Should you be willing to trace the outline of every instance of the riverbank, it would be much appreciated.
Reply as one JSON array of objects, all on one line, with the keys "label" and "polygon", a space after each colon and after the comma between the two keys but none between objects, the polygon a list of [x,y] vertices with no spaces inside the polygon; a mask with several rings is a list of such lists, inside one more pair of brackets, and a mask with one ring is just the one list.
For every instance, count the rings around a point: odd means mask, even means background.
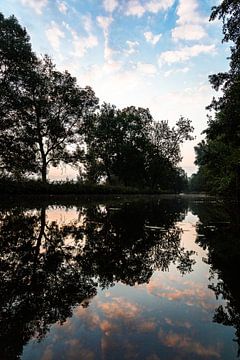
[{"label": "riverbank", "polygon": [[152,194],[156,194],[173,193],[173,191],[169,191],[155,190],[149,188],[139,189],[135,187],[104,185],[85,184],[74,182],[58,182],[44,183],[40,181],[32,180],[17,181],[6,179],[0,179],[0,194],[3,195],[110,195],[121,194],[125,195]]}]

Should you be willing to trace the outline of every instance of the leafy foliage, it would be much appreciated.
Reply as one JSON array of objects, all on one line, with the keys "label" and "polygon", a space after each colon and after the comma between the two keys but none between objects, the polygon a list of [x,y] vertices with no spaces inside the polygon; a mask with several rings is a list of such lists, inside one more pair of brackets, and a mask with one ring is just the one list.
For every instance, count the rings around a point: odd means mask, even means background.
[{"label": "leafy foliage", "polygon": [[176,191],[181,191],[186,184],[186,174],[177,166],[181,160],[180,147],[183,141],[192,139],[191,133],[193,129],[189,120],[181,117],[174,128],[170,128],[167,121],[155,122],[148,109],[130,106],[121,110],[112,105],[104,103],[99,109],[98,100],[90,87],[81,88],[77,85],[77,80],[66,71],[62,72],[58,71],[50,58],[46,55],[39,59],[32,51],[29,36],[14,17],[6,18],[0,13],[0,60],[1,64],[0,77],[0,113],[1,119],[0,158],[1,174],[14,176],[19,182],[21,178],[30,175],[41,176],[42,182],[47,182],[47,175],[49,167],[55,167],[62,163],[69,164],[75,166],[80,164],[80,180],[92,184],[97,184],[105,181],[107,184],[159,190]]},{"label": "leafy foliage", "polygon": [[232,41],[235,45],[231,47],[230,66],[229,72],[216,74],[210,76],[210,82],[215,90],[221,90],[222,94],[217,100],[214,98],[208,109],[215,112],[214,117],[209,116],[208,127],[204,132],[206,135],[206,141],[199,144],[196,148],[196,164],[200,166],[201,174],[204,174],[207,187],[212,192],[235,194],[239,197],[240,161],[240,115],[239,111],[240,107],[240,33],[239,29],[240,17],[240,6],[239,1],[231,0],[224,0],[222,4],[213,8],[210,20],[218,19],[222,19],[223,25],[224,42]]},{"label": "leafy foliage", "polygon": [[191,133],[193,129],[188,119],[180,118],[176,128],[170,128],[167,121],[155,122],[152,117],[148,109],[131,107],[125,108],[121,110],[109,104],[104,103],[99,110],[86,124],[86,137],[87,151],[85,157],[86,175],[86,180],[92,182],[96,182],[105,177],[110,184],[116,183],[128,186],[132,186],[171,189],[173,189],[177,183],[180,184],[185,175],[176,167],[181,159],[180,150],[180,146],[183,141],[192,139]]}]

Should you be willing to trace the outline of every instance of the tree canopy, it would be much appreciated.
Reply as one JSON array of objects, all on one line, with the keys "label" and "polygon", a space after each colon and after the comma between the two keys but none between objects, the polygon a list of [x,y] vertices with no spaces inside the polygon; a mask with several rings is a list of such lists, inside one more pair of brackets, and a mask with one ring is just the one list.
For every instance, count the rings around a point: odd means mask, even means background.
[{"label": "tree canopy", "polygon": [[0,13],[0,113],[1,121],[0,128],[1,132],[0,145],[0,169],[2,174],[7,174],[17,179],[30,175],[40,176],[43,182],[47,182],[47,175],[50,167],[55,167],[62,163],[80,166],[83,181],[97,184],[103,182],[141,188],[148,187],[160,189],[180,191],[186,184],[186,174],[177,166],[181,160],[180,146],[186,140],[191,140],[193,129],[189,120],[181,117],[175,127],[170,128],[168,121],[155,122],[148,108],[129,106],[119,110],[113,105],[104,103],[99,107],[97,98],[93,90],[88,86],[82,88],[78,85],[77,80],[66,71],[62,72],[57,70],[51,58],[46,55],[39,58],[32,50],[29,37],[26,31],[13,16],[6,18]]},{"label": "tree canopy", "polygon": [[200,166],[199,174],[202,178],[205,184],[205,189],[217,193],[221,193],[236,194],[239,198],[240,160],[240,58],[240,32],[239,28],[240,18],[240,5],[239,1],[233,0],[225,0],[218,6],[213,7],[210,18],[211,22],[217,18],[223,21],[223,42],[232,42],[230,59],[230,68],[228,72],[215,74],[210,76],[210,82],[215,90],[221,90],[221,95],[218,99],[213,98],[212,102],[208,107],[209,110],[214,112],[214,115],[209,115],[208,126],[204,132],[207,138],[195,148],[196,152],[196,164]]}]

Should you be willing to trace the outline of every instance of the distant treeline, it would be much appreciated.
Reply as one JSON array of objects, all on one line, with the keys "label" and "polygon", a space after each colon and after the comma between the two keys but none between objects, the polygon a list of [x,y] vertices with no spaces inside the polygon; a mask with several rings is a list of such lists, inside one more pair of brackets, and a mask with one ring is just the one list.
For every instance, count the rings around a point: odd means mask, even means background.
[{"label": "distant treeline", "polygon": [[221,96],[217,99],[213,98],[212,102],[207,109],[214,112],[214,115],[209,114],[208,126],[204,133],[207,137],[195,148],[196,154],[196,163],[199,167],[198,173],[193,175],[190,182],[190,189],[193,191],[203,191],[225,195],[236,196],[239,200],[240,196],[240,2],[237,0],[224,0],[220,6],[213,7],[210,20],[221,19],[223,22],[223,42],[231,42],[231,52],[229,57],[230,63],[230,67],[228,72],[215,74],[210,76],[210,82],[215,90],[221,90]]},{"label": "distant treeline", "polygon": [[32,51],[29,35],[13,15],[6,19],[0,12],[0,129],[1,133],[0,142],[0,173],[2,178],[20,181],[30,176],[41,179],[42,183],[47,183],[49,167],[56,167],[62,164],[68,164],[78,169],[79,173],[78,181],[87,184],[103,184],[153,189],[180,192],[187,186],[187,178],[185,173],[178,165],[181,160],[180,145],[186,140],[192,139],[191,134],[193,130],[190,120],[181,117],[174,127],[170,127],[167,121],[154,122],[148,109],[130,106],[121,110],[110,104],[105,103],[101,105],[93,90],[89,87],[82,88],[77,84],[77,80],[66,71],[62,72],[57,70],[51,58],[46,55],[40,58]]}]

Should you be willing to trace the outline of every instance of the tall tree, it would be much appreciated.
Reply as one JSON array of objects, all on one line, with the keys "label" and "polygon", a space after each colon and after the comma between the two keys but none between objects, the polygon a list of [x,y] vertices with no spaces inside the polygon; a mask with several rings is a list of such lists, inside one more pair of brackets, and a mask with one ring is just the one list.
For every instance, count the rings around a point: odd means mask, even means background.
[{"label": "tall tree", "polygon": [[86,173],[87,179],[93,182],[105,176],[110,184],[117,180],[121,184],[131,186],[171,189],[179,177],[179,171],[176,167],[181,159],[180,145],[186,140],[192,139],[191,133],[193,130],[190,120],[182,118],[177,122],[176,127],[170,128],[167,121],[154,122],[152,117],[148,109],[138,108],[131,106],[121,110],[109,104],[103,104],[98,113],[96,114],[86,122],[86,135],[87,151],[85,159]]},{"label": "tall tree", "polygon": [[218,99],[214,98],[208,109],[214,111],[214,116],[209,116],[208,127],[204,132],[206,135],[206,141],[201,143],[196,147],[196,162],[200,167],[201,174],[205,174],[205,181],[209,189],[215,192],[228,193],[236,193],[239,197],[240,167],[240,66],[240,3],[236,0],[224,0],[219,6],[213,7],[210,18],[211,22],[217,18],[223,20],[223,42],[232,41],[230,60],[230,69],[228,72],[215,74],[210,76],[210,82],[215,90],[221,90],[222,94]]},{"label": "tall tree", "polygon": [[149,142],[148,135],[152,121],[152,117],[148,109],[138,108],[131,106],[121,110],[109,104],[104,103],[99,110],[86,124],[86,137],[87,151],[86,160],[88,172],[87,177],[94,168],[98,171],[101,167],[102,175],[106,177],[108,182],[112,184],[117,176],[119,182],[125,185],[133,185],[137,183],[142,184],[144,177],[144,158],[147,146]]},{"label": "tall tree", "polygon": [[[81,88],[77,85],[76,79],[66,71],[62,73],[56,70],[55,66],[50,58],[46,56],[38,61],[35,67],[25,85],[24,90],[21,96],[12,101],[13,105],[10,111],[12,122],[3,134],[1,142],[2,156],[6,169],[11,172],[26,171],[41,175],[43,183],[47,181],[47,171],[49,166],[57,166],[61,161],[68,162],[71,160],[71,147],[81,135],[80,131],[84,116],[93,111],[98,101],[91,87]],[[17,151],[18,146],[23,151],[29,154],[27,166],[23,166],[19,170],[19,157]]]},{"label": "tall tree", "polygon": [[[16,126],[16,118],[12,117],[16,104],[16,100],[21,98],[30,75],[37,61],[36,57],[31,48],[30,39],[25,29],[21,27],[16,18],[13,15],[6,19],[0,12],[0,130],[1,134],[0,141],[0,171],[3,172],[6,170],[6,164],[3,156],[4,152],[9,151],[9,157],[16,162],[19,169],[24,167],[31,171],[32,168],[29,153],[21,146],[20,142],[13,142],[10,133],[8,139],[7,139],[2,136],[7,133],[11,127]],[[15,151],[15,161],[11,155]]]}]

